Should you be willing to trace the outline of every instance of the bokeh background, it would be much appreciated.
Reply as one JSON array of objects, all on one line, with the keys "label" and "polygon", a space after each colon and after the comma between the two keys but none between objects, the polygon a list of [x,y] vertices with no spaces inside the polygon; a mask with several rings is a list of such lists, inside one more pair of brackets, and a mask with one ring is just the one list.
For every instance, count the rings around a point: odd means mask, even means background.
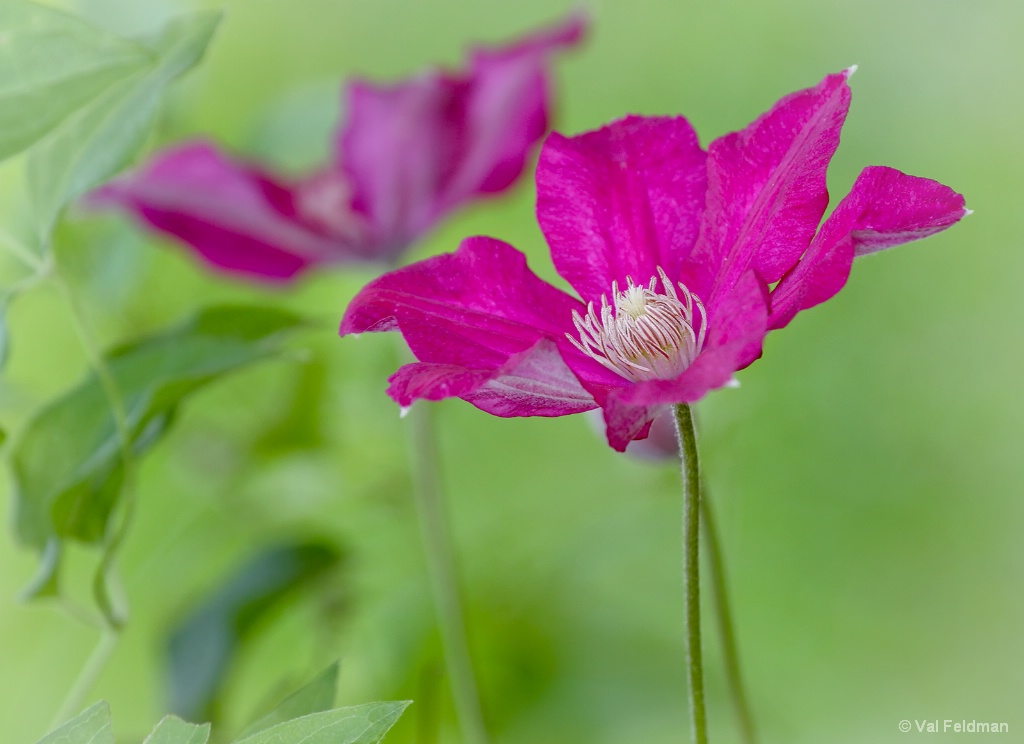
[{"label": "bokeh background", "polygon": [[[698,406],[702,454],[722,533],[743,663],[756,719],[765,743],[892,742],[951,737],[899,732],[900,719],[1008,721],[1002,741],[1024,741],[1024,484],[1022,371],[1024,148],[1021,144],[1024,6],[1010,0],[693,2],[593,0],[589,43],[556,61],[558,130],[576,134],[628,113],[688,115],[704,142],[745,125],[783,95],[856,63],[853,106],[829,178],[835,202],[864,165],[883,164],[942,181],[963,192],[975,214],[946,233],[857,263],[847,289],[767,340],[764,358],[740,375],[741,388],[715,392]],[[167,635],[259,551],[286,540],[316,540],[341,554],[340,566],[290,592],[241,637],[214,713],[228,732],[339,657],[342,704],[400,698],[417,700],[386,741],[403,744],[437,725],[444,741],[456,741],[410,497],[407,431],[383,388],[401,353],[388,335],[338,341],[333,330],[349,298],[374,274],[367,269],[318,275],[289,290],[262,290],[214,276],[165,241],[143,236],[119,218],[69,220],[58,236],[58,252],[102,341],[112,343],[170,325],[201,304],[229,301],[281,304],[323,321],[293,344],[295,353],[220,381],[187,404],[170,436],[143,462],[138,515],[120,565],[132,615],[122,641],[88,698],[109,700],[120,741],[138,741],[167,707]],[[438,442],[468,603],[468,621],[489,725],[498,744],[682,742],[687,731],[682,620],[679,480],[672,464],[642,462],[612,452],[585,418],[500,420],[455,400],[436,405]],[[323,157],[345,75],[394,80],[428,63],[457,65],[468,43],[503,41],[576,8],[565,2],[473,0],[84,0],[62,4],[120,32],[139,32],[190,8],[224,8],[227,16],[204,62],[173,89],[154,146],[194,135],[210,136],[243,155],[299,170]],[[0,539],[0,726],[4,742],[38,739],[97,641],[98,632],[51,603],[21,604],[16,596],[34,574],[36,558],[18,548],[9,533]],[[10,313],[12,350],[0,393],[4,426],[14,431],[38,405],[78,381],[88,366],[56,293],[45,287],[18,299]],[[419,246],[417,257],[452,249],[468,234],[494,234],[525,250],[538,274],[557,281],[532,213],[533,183],[528,176],[507,196],[463,210]],[[737,741],[713,626],[705,627],[712,741]],[[94,555],[75,552],[67,591],[84,602]]]}]

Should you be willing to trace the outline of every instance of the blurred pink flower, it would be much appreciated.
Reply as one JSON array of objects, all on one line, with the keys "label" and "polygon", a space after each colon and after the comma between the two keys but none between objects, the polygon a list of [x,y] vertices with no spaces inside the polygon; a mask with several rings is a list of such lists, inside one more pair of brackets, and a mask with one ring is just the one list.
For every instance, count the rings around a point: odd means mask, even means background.
[{"label": "blurred pink flower", "polygon": [[456,253],[438,256],[385,275],[367,285],[352,301],[341,323],[341,335],[399,329],[419,362],[402,367],[390,379],[389,395],[400,404],[458,396],[497,416],[560,416],[602,407],[608,442],[622,452],[630,441],[647,436],[653,418],[671,404],[695,401],[759,357],[765,333],[785,326],[798,312],[831,298],[846,282],[854,258],[944,230],[965,215],[963,197],[941,184],[884,167],[867,167],[825,222],[818,227],[827,205],[826,168],[838,144],[850,97],[847,72],[826,77],[817,87],[789,94],[747,128],[715,140],[705,153],[689,123],[682,117],[630,117],[572,139],[553,133],[543,147],[537,172],[537,215],[558,272],[577,291],[583,302],[533,275],[522,253],[497,239],[478,237],[465,240]]},{"label": "blurred pink flower", "polygon": [[147,165],[96,190],[86,198],[89,206],[124,208],[151,227],[180,239],[216,269],[268,281],[285,281],[314,266],[355,261],[391,263],[445,215],[471,199],[502,191],[519,178],[533,147],[547,131],[550,101],[548,65],[552,52],[581,41],[586,21],[577,16],[500,49],[473,49],[465,74],[431,70],[387,86],[356,80],[347,84],[347,119],[336,134],[334,162],[303,180],[289,183],[257,167],[231,161],[208,142],[188,142],[159,153]]}]

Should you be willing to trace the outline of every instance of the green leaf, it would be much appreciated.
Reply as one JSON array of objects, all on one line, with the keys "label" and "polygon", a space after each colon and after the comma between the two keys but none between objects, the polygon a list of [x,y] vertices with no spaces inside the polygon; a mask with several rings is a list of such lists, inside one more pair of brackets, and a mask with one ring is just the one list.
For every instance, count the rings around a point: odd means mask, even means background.
[{"label": "green leaf", "polygon": [[175,716],[170,715],[163,718],[145,740],[142,744],[206,744],[210,734],[210,724],[197,725],[186,722]]},{"label": "green leaf", "polygon": [[409,700],[397,702],[379,702],[316,713],[281,723],[270,728],[242,739],[237,740],[237,744],[305,744],[375,744],[381,740],[409,704]]},{"label": "green leaf", "polygon": [[65,205],[112,175],[127,164],[143,146],[157,112],[165,86],[200,60],[220,20],[220,13],[208,12],[175,19],[169,23],[158,37],[145,43],[154,61],[141,71],[114,85],[69,117],[30,150],[28,165],[29,188],[35,209],[39,234],[47,237],[61,210]]},{"label": "green leaf", "polygon": [[110,712],[107,703],[102,701],[92,706],[79,715],[64,724],[38,741],[37,744],[114,744]]},{"label": "green leaf", "polygon": [[[73,539],[92,544],[103,542],[111,516],[117,505],[123,473],[117,427],[107,396],[96,374],[89,374],[80,385],[43,408],[26,426],[13,444],[10,459],[14,483],[16,533],[22,542],[41,551],[52,538]],[[106,362],[123,404],[132,449],[137,456],[151,448],[169,426],[180,403],[190,394],[227,373],[278,352],[285,333],[302,325],[298,317],[282,310],[256,307],[219,307],[201,312],[197,317],[169,331],[126,345],[106,355]]]},{"label": "green leaf", "polygon": [[51,537],[47,542],[41,554],[39,567],[35,576],[21,594],[21,598],[25,600],[47,597],[56,597],[60,595],[59,580],[63,547],[62,541],[55,537]]},{"label": "green leaf", "polygon": [[6,0],[0,7],[0,161],[32,144],[110,86],[152,64],[152,55],[142,44],[116,37],[64,12],[18,0]]},{"label": "green leaf", "polygon": [[[225,677],[239,648],[269,615],[299,590],[338,564],[341,557],[336,547],[318,542],[298,542],[264,548],[214,589],[171,633],[168,646],[170,710],[189,719],[214,719]],[[331,669],[298,694],[281,705],[285,712],[260,728],[266,728],[289,718],[330,708],[334,703],[334,678],[322,679]],[[275,711],[268,715],[268,720],[279,712]]]},{"label": "green leaf", "polygon": [[264,459],[296,452],[315,450],[323,447],[326,440],[325,408],[319,403],[326,397],[328,386],[328,368],[323,359],[315,357],[298,366],[288,399],[282,403],[279,417],[254,441],[253,452]]},{"label": "green leaf", "polygon": [[265,730],[283,722],[303,716],[328,710],[334,705],[337,694],[337,683],[339,663],[336,661],[307,684],[281,702],[278,706],[247,728],[240,736],[247,737]]}]

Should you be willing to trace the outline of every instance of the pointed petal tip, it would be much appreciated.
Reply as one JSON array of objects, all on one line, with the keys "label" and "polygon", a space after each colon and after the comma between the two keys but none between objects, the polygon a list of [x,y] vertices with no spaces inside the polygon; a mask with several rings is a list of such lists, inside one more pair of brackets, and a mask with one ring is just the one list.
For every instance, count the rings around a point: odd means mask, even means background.
[{"label": "pointed petal tip", "polygon": [[740,381],[734,377],[732,377],[725,383],[723,387],[728,388],[737,388],[741,387]]},{"label": "pointed petal tip", "polygon": [[550,27],[550,37],[557,46],[568,46],[578,44],[586,38],[592,24],[593,11],[581,2],[577,2],[561,20]]},{"label": "pointed petal tip", "polygon": [[854,64],[849,67],[845,69],[842,73],[847,80],[855,74],[859,66],[856,64]]},{"label": "pointed petal tip", "polygon": [[576,2],[569,12],[567,18],[569,24],[575,25],[581,38],[587,33],[591,25],[594,14],[592,9],[582,2]]},{"label": "pointed petal tip", "polygon": [[974,210],[964,207],[963,210],[962,217],[965,217],[973,214]]},{"label": "pointed petal tip", "polygon": [[409,406],[401,406],[400,408],[399,415],[400,419],[404,419],[408,415],[411,410],[412,406],[408,405]]}]

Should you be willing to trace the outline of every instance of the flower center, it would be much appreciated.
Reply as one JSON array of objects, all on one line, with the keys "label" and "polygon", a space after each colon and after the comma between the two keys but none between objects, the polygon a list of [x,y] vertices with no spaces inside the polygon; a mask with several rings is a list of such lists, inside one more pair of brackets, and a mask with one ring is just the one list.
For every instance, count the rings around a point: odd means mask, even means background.
[{"label": "flower center", "polygon": [[331,171],[324,171],[310,178],[298,187],[296,197],[296,206],[300,216],[316,228],[331,237],[342,240],[358,240],[362,227],[361,219],[352,210],[350,204],[352,193],[351,187],[343,177]]},{"label": "flower center", "polygon": [[[634,284],[633,279],[627,276],[627,288],[620,290],[615,280],[612,284],[610,305],[606,296],[602,295],[600,310],[590,301],[585,317],[574,311],[573,322],[579,334],[579,340],[566,334],[575,347],[608,369],[631,381],[675,378],[690,366],[703,347],[707,322],[706,313],[701,301],[682,284],[677,284],[680,293],[659,266],[658,277],[653,277],[646,287]],[[659,281],[662,291],[657,292]]]}]

